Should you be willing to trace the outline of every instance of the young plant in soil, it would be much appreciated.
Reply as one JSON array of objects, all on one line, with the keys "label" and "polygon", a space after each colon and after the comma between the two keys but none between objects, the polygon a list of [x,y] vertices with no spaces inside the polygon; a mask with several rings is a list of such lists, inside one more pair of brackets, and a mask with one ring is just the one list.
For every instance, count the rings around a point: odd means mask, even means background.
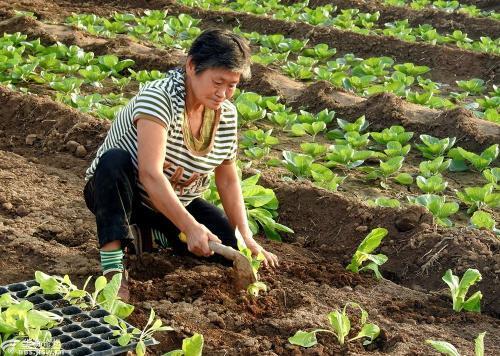
[{"label": "young plant in soil", "polygon": [[149,318],[143,330],[142,331],[136,328],[133,329],[129,332],[126,324],[114,315],[108,315],[103,318],[105,322],[112,326],[118,327],[119,330],[113,330],[113,336],[118,336],[118,342],[120,346],[126,346],[132,341],[136,341],[137,343],[135,351],[137,356],[144,356],[146,353],[145,341],[152,338],[155,332],[166,331],[170,331],[175,330],[168,326],[162,326],[162,320],[158,317],[155,321],[155,313],[153,309],[151,309]]},{"label": "young plant in soil", "polygon": [[482,152],[479,155],[459,147],[451,153],[452,157],[456,160],[460,160],[468,161],[476,170],[480,172],[487,168],[499,155],[499,145],[495,144],[487,148]]},{"label": "young plant in soil", "polygon": [[482,276],[478,270],[469,268],[464,274],[460,280],[458,276],[454,275],[451,269],[448,269],[442,279],[445,283],[449,286],[453,303],[453,310],[457,312],[464,310],[474,312],[481,312],[480,302],[482,298],[482,294],[480,291],[476,291],[473,295],[466,299],[466,295],[470,287],[481,280]]},{"label": "young plant in soil", "polygon": [[381,144],[387,144],[392,141],[396,141],[403,145],[407,143],[413,136],[413,132],[406,132],[403,126],[394,125],[389,128],[385,128],[380,132],[370,132],[370,134],[375,141]]},{"label": "young plant in soil", "polygon": [[203,347],[204,343],[204,339],[202,334],[195,333],[192,337],[184,339],[182,345],[182,349],[178,350],[174,350],[166,353],[162,356],[202,356]]},{"label": "young plant in soil", "polygon": [[[437,341],[428,339],[426,342],[428,344],[432,347],[437,351],[448,356],[460,356],[460,354],[456,348],[451,344],[445,341]],[[479,334],[475,340],[475,344],[474,355],[477,356],[484,356],[484,339],[486,332],[484,332]]]},{"label": "young plant in soil", "polygon": [[430,159],[434,159],[442,155],[453,146],[456,140],[456,137],[449,138],[445,138],[441,139],[428,135],[420,135],[420,139],[422,142],[422,144],[415,144],[415,147],[421,152],[424,157]]},{"label": "young plant in soil", "polygon": [[495,227],[495,221],[490,213],[482,211],[476,211],[472,216],[470,219],[471,225],[479,229],[484,229],[489,230],[496,234],[496,235],[500,235],[500,230]]},{"label": "young plant in soil", "polygon": [[422,176],[417,176],[416,181],[418,187],[425,193],[437,193],[441,192],[445,190],[449,182],[444,181],[441,175],[435,175],[427,178]]},{"label": "young plant in soil", "polygon": [[430,161],[422,161],[419,165],[419,170],[422,176],[428,178],[432,176],[440,174],[450,167],[452,160],[450,159],[444,160],[444,156],[440,156]]},{"label": "young plant in soil", "polygon": [[[338,342],[342,347],[346,343],[363,338],[367,338],[363,343],[363,345],[367,345],[377,338],[380,332],[380,328],[375,324],[371,323],[367,323],[368,318],[368,314],[358,303],[348,302],[341,311],[338,309],[328,314],[327,316],[331,329],[315,329],[311,331],[307,331],[299,330],[291,337],[288,340],[291,344],[306,347],[311,347],[317,344],[316,333],[320,332],[324,332],[332,334],[336,337]],[[347,338],[351,330],[351,322],[347,313],[347,307],[349,306],[359,309],[361,313],[360,324],[361,329],[357,335],[351,338]]]},{"label": "young plant in soil", "polygon": [[427,194],[412,198],[408,196],[408,199],[411,203],[423,206],[429,210],[432,214],[436,220],[437,224],[447,227],[451,227],[453,224],[449,217],[454,214],[459,210],[459,205],[455,202],[447,202],[445,197],[432,194]]},{"label": "young plant in soil", "polygon": [[404,160],[404,156],[395,156],[390,158],[385,161],[380,160],[378,168],[367,166],[358,169],[368,174],[364,177],[368,180],[373,180],[380,179],[380,186],[385,189],[389,189],[388,182],[389,178],[393,177],[395,181],[401,184],[408,185],[413,182],[413,178],[407,173],[398,173],[402,166]]},{"label": "young plant in soil", "polygon": [[247,248],[245,243],[243,237],[238,229],[236,227],[235,231],[235,235],[237,239],[237,243],[239,251],[249,262],[252,268],[252,271],[255,277],[256,282],[252,283],[247,286],[247,293],[254,297],[258,297],[260,291],[267,292],[267,286],[265,283],[258,281],[258,272],[260,268],[262,262],[265,258],[263,254],[261,253],[254,257],[251,250]]},{"label": "young plant in soil", "polygon": [[457,197],[465,204],[469,206],[468,211],[469,214],[477,210],[481,210],[487,206],[493,208],[500,208],[500,193],[494,192],[494,185],[490,183],[480,187],[466,187],[463,192],[457,192]]},{"label": "young plant in soil", "polygon": [[[383,228],[375,228],[366,236],[357,249],[352,258],[350,263],[346,268],[346,269],[355,273],[358,273],[365,270],[371,270],[374,272],[376,279],[381,279],[382,275],[379,271],[379,267],[387,261],[388,257],[383,254],[376,254],[378,255],[370,254],[377,248],[378,248],[382,240],[388,233],[387,229]],[[362,264],[367,261],[371,261],[364,266]]]}]

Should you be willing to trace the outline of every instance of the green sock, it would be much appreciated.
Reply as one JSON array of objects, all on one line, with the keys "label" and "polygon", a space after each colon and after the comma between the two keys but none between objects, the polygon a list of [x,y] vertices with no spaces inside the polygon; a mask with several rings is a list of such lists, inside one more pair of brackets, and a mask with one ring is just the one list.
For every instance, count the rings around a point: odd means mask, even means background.
[{"label": "green sock", "polygon": [[124,272],[123,261],[123,257],[124,255],[122,249],[118,249],[113,251],[100,251],[101,264],[103,272],[103,274],[114,271],[120,272]]}]

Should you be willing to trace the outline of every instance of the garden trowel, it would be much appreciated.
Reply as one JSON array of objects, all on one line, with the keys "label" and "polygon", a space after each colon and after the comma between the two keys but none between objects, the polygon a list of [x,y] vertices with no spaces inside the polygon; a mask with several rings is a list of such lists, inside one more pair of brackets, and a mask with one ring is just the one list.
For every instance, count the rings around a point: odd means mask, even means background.
[{"label": "garden trowel", "polygon": [[[247,286],[257,281],[256,275],[249,260],[241,253],[233,248],[214,241],[208,241],[209,248],[213,251],[229,260],[233,261],[233,267],[235,274],[235,285],[238,290],[247,288]],[[180,240],[185,243],[187,242],[187,237],[182,231],[179,235]],[[241,236],[238,230],[236,228],[236,234],[239,240]]]}]

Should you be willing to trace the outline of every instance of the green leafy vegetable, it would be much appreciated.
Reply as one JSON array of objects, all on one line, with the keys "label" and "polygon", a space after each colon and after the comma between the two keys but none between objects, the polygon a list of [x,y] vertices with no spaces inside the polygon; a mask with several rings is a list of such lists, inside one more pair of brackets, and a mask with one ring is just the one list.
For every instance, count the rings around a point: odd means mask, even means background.
[{"label": "green leafy vegetable", "polygon": [[463,310],[475,312],[480,312],[480,302],[482,298],[482,293],[479,291],[476,292],[466,300],[466,295],[470,287],[476,283],[481,281],[482,277],[478,270],[469,268],[464,274],[460,280],[458,276],[453,275],[452,269],[448,269],[442,279],[445,283],[449,286],[453,303],[453,311],[459,312]]},{"label": "green leafy vegetable", "polygon": [[[382,278],[378,268],[388,260],[387,256],[380,254],[375,255],[371,254],[376,248],[378,248],[382,240],[388,233],[387,229],[383,228],[376,228],[369,233],[360,244],[346,269],[356,273],[365,270],[372,270],[374,273],[376,278],[378,279]],[[367,265],[363,266],[364,261],[370,261]]]}]

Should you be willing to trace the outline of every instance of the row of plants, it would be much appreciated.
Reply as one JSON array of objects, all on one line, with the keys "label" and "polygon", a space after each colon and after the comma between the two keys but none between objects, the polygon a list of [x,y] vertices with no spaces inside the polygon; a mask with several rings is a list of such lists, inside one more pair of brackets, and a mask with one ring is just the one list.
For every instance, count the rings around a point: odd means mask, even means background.
[{"label": "row of plants", "polygon": [[[291,344],[307,348],[318,344],[316,334],[320,332],[331,334],[335,337],[340,346],[361,338],[364,346],[370,345],[380,334],[380,327],[373,323],[368,323],[368,313],[358,303],[347,302],[342,309],[337,309],[328,314],[329,329],[298,330],[295,334],[288,339]],[[478,270],[468,268],[460,279],[449,268],[441,278],[449,287],[453,310],[457,312],[466,311],[479,313],[481,309],[480,303],[483,296],[481,292],[477,291],[467,298],[468,290],[483,278]],[[388,257],[383,254],[373,254],[372,252],[377,249],[388,232],[386,228],[375,228],[365,237],[358,247],[346,269],[354,273],[359,273],[363,271],[372,271],[377,279],[383,278],[378,268],[387,261]],[[436,350],[451,356],[456,356],[460,354],[453,345],[444,341],[426,340],[426,342]],[[348,336],[354,328],[352,326],[353,322],[350,318],[348,311],[354,309],[361,311],[358,319],[357,334],[351,337]],[[484,356],[484,339],[485,333],[481,333],[475,340],[475,356]]]},{"label": "row of plants", "polygon": [[[375,57],[364,59],[348,54],[333,60],[336,50],[325,44],[318,44],[313,47],[306,47],[308,41],[304,40],[285,38],[282,34],[262,35],[256,32],[246,33],[235,27],[235,32],[239,33],[260,47],[252,57],[253,61],[266,65],[281,63],[281,70],[292,78],[300,80],[327,80],[334,86],[352,91],[359,95],[367,96],[383,92],[391,92],[414,103],[440,109],[448,109],[460,105],[472,110],[477,116],[493,122],[500,122],[500,114],[497,110],[500,104],[500,91],[495,85],[489,95],[471,100],[475,96],[479,96],[487,90],[484,80],[476,78],[469,80],[457,81],[457,86],[463,91],[451,92],[448,97],[440,96],[442,84],[423,77],[431,69],[425,66],[417,66],[412,63],[396,64],[390,57]],[[121,33],[125,33],[138,39],[147,40],[159,47],[177,46],[181,48],[189,46],[194,36],[201,31],[197,26],[200,20],[181,13],[178,18],[166,16],[166,12],[154,10],[142,17],[129,14],[116,13],[109,19],[92,15],[84,15],[73,14],[67,22],[91,33],[106,36],[115,36]],[[189,33],[189,39],[185,36],[180,39],[175,37],[175,33]],[[172,22],[185,27],[171,30]],[[135,28],[139,26],[146,28],[139,35]],[[288,60],[290,54],[296,57],[295,61]],[[160,40],[166,36],[168,41]]]},{"label": "row of plants", "polygon": [[[336,53],[336,48],[330,48],[325,44],[318,44],[310,49],[307,45],[308,40],[303,40],[287,38],[280,34],[268,35],[262,35],[256,32],[246,33],[235,27],[235,32],[239,33],[255,44],[260,46],[259,51],[252,56],[252,61],[266,65],[279,65],[281,70],[287,75],[298,80],[326,80],[336,87],[351,91],[362,97],[384,92],[390,92],[413,103],[438,109],[450,109],[459,105],[473,111],[477,116],[492,122],[500,122],[500,88],[493,84],[493,90],[486,95],[478,97],[487,90],[485,81],[478,78],[456,81],[457,87],[462,90],[455,92],[451,92],[447,95],[440,95],[445,85],[423,76],[431,70],[428,66],[419,66],[412,63],[395,64],[393,59],[389,57],[372,57],[365,59],[357,57],[352,54],[347,54],[341,57],[332,58]],[[290,54],[294,54],[295,60],[290,60]]]},{"label": "row of plants", "polygon": [[[309,137],[307,141],[301,143],[299,152],[277,149],[282,159],[270,156],[271,150],[275,150],[280,140],[273,135],[273,129],[251,129],[241,132],[240,146],[247,159],[270,166],[279,166],[287,169],[295,179],[310,179],[317,186],[334,191],[344,182],[349,171],[362,172],[364,181],[377,181],[383,189],[390,189],[392,183],[408,186],[415,184],[423,195],[407,198],[410,203],[425,206],[434,216],[438,224],[445,226],[452,226],[450,216],[458,212],[459,204],[454,201],[448,201],[444,193],[456,195],[460,202],[468,208],[467,213],[472,215],[470,221],[472,226],[491,230],[498,233],[493,216],[488,210],[500,208],[500,196],[498,183],[500,178],[500,169],[492,166],[498,157],[499,145],[493,145],[479,153],[470,152],[461,147],[454,147],[456,138],[438,138],[427,135],[420,135],[418,143],[410,144],[414,133],[405,131],[403,127],[395,125],[378,132],[365,132],[369,125],[364,116],[351,123],[337,117],[337,128],[331,129],[336,113],[327,109],[315,114],[302,110],[298,114],[279,102],[278,97],[264,97],[252,92],[236,93],[235,103],[240,115],[240,124],[244,126],[254,125],[264,118],[283,132],[293,137]],[[447,172],[463,172],[465,171],[480,172],[487,183],[482,186],[465,187],[463,191],[454,192],[448,189],[448,183],[443,175]],[[413,146],[424,159],[419,165],[417,174],[402,172],[403,163]],[[381,198],[369,202],[369,204],[392,207],[400,207],[399,200]],[[322,136],[322,142],[316,142],[318,135]]]},{"label": "row of plants", "polygon": [[263,0],[239,0],[235,1],[207,0],[181,0],[180,2],[186,6],[223,11],[233,11],[250,13],[261,16],[271,16],[276,19],[287,21],[301,21],[314,26],[327,26],[350,31],[366,35],[374,35],[391,36],[409,42],[426,42],[434,45],[451,44],[463,49],[496,54],[500,54],[500,39],[494,39],[484,36],[477,40],[470,39],[467,34],[457,30],[447,34],[440,34],[431,24],[423,24],[413,29],[409,24],[408,20],[402,20],[383,24],[383,28],[377,24],[380,15],[379,11],[372,13],[364,13],[355,8],[351,9],[341,9],[339,14],[333,17],[333,13],[337,10],[336,6],[329,4],[312,9],[308,7],[308,1],[298,2],[291,5],[284,5],[278,0],[271,1]]},{"label": "row of plants", "polygon": [[415,10],[420,10],[428,8],[440,10],[451,13],[454,12],[466,14],[472,17],[486,17],[497,20],[500,20],[500,13],[493,10],[483,10],[474,5],[461,3],[455,0],[384,0],[383,3],[390,6],[409,7]]}]

